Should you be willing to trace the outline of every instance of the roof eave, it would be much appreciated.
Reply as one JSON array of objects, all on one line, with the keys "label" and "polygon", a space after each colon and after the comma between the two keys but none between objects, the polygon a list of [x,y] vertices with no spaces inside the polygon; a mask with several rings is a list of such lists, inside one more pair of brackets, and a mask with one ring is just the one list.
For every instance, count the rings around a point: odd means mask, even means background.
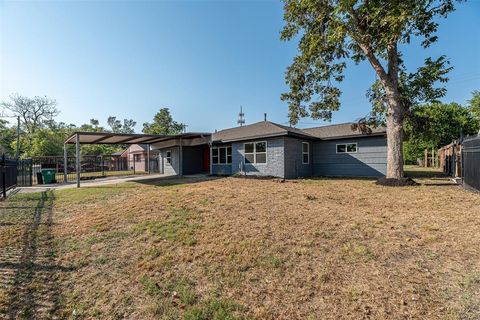
[{"label": "roof eave", "polygon": [[366,138],[374,136],[386,136],[386,132],[376,132],[378,133],[364,134],[351,135],[343,136],[338,136],[328,137],[318,138],[321,140],[336,140],[340,139],[359,138]]}]

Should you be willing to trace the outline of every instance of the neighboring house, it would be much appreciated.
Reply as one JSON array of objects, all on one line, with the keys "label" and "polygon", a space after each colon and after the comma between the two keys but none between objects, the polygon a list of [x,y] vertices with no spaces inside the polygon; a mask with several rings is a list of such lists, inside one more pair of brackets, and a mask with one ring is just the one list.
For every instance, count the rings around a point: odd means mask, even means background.
[{"label": "neighboring house", "polygon": [[[132,144],[120,154],[120,156],[126,158],[128,167],[129,170],[142,171],[148,171],[147,165],[148,151],[149,145],[145,144]],[[158,152],[154,152],[150,151],[151,167],[151,171],[157,171],[159,170],[154,168],[158,168],[157,161],[151,161],[154,159],[158,159]]]},{"label": "neighboring house", "polygon": [[158,149],[160,153],[160,173],[182,175],[206,172],[215,175],[229,175],[238,174],[271,176],[289,179],[316,176],[338,176],[371,177],[382,176],[386,174],[387,153],[386,128],[372,128],[372,134],[365,134],[351,129],[351,123],[304,129],[299,129],[266,121],[262,121],[254,124],[222,130],[214,133],[187,133],[166,138],[160,142],[152,144],[152,149]]}]

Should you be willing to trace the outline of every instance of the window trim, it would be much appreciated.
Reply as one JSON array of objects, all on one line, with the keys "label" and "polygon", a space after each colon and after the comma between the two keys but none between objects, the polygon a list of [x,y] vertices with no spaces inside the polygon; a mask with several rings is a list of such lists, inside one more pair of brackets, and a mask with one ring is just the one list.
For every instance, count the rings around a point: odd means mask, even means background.
[{"label": "window trim", "polygon": [[[259,141],[246,142],[243,144],[243,148],[244,164],[247,165],[255,165],[257,164],[262,165],[266,165],[268,162],[267,152],[268,148],[268,144],[266,140],[263,140]],[[258,152],[258,154],[265,154],[265,162],[263,162],[257,163],[256,159],[257,157],[256,144],[258,143],[265,143],[265,152]],[[245,150],[245,145],[248,144],[253,144],[253,152],[251,153],[246,153]],[[251,162],[247,163],[246,160],[246,155],[248,154],[252,154],[253,156],[254,162]]]},{"label": "window trim", "polygon": [[[232,152],[232,146],[215,146],[217,147],[212,147],[212,160],[211,158],[212,165],[231,165],[233,161]],[[225,163],[220,162],[221,156],[220,158],[220,153],[221,153],[220,149],[225,149]],[[214,156],[213,154],[213,150],[217,148],[218,152],[217,156]],[[219,162],[215,163],[214,161],[214,157],[218,159],[217,161]],[[228,154],[228,149],[230,149],[230,157]],[[230,158],[230,163],[228,160],[229,156]]]},{"label": "window trim", "polygon": [[[336,144],[336,153],[339,154],[349,154],[358,153],[358,144],[357,142],[351,143],[342,143]],[[355,151],[353,152],[349,152],[347,146],[349,145],[355,145]],[[338,146],[340,145],[344,145],[345,147],[345,152],[338,152]]]},{"label": "window trim", "polygon": [[171,160],[172,162],[172,154],[171,150],[167,150],[165,155],[166,163],[171,165],[172,164]]},{"label": "window trim", "polygon": [[[302,142],[302,164],[309,164],[310,156],[310,143],[308,142]],[[308,155],[307,160],[307,162],[304,162],[304,156],[305,154]],[[306,145],[307,145],[307,152],[304,152],[303,146]]]}]

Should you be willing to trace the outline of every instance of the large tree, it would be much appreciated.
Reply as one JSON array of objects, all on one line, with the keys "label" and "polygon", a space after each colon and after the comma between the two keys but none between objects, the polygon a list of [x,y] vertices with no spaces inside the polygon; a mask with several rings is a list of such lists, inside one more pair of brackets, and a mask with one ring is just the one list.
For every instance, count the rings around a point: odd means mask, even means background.
[{"label": "large tree", "polygon": [[0,104],[1,107],[20,117],[22,128],[27,134],[33,134],[38,129],[43,127],[47,121],[49,121],[59,114],[57,107],[56,100],[45,97],[36,96],[31,98],[17,94],[13,94],[9,97],[11,101],[5,101]]},{"label": "large tree", "polygon": [[16,128],[13,126],[9,126],[9,125],[8,121],[1,119],[0,120],[0,156],[4,154],[12,158],[15,154],[15,149],[12,148],[12,142],[16,140]]},{"label": "large tree", "polygon": [[380,115],[384,117],[387,125],[387,178],[398,179],[403,178],[403,129],[404,121],[411,107],[418,104],[437,100],[445,94],[445,88],[434,86],[437,81],[443,82],[448,80],[445,76],[449,69],[444,55],[436,59],[426,58],[424,65],[412,72],[408,72],[402,58],[400,46],[410,44],[413,37],[421,39],[421,47],[426,48],[437,41],[438,17],[445,17],[454,9],[453,0],[284,0],[284,19],[286,23],[281,36],[283,40],[291,40],[300,35],[298,48],[299,52],[286,74],[286,81],[290,88],[289,92],[282,95],[282,100],[288,101],[290,121],[295,124],[300,118],[310,116],[315,119],[331,119],[332,113],[340,108],[339,98],[341,94],[337,84],[345,78],[343,74],[349,59],[357,63],[367,60],[374,70],[378,80],[374,83],[368,93],[373,106],[372,116],[365,121],[375,120]]},{"label": "large tree", "polygon": [[143,123],[143,133],[148,134],[162,134],[171,135],[180,133],[185,129],[185,125],[179,122],[173,120],[173,119],[168,108],[161,108],[155,115],[152,123]]}]

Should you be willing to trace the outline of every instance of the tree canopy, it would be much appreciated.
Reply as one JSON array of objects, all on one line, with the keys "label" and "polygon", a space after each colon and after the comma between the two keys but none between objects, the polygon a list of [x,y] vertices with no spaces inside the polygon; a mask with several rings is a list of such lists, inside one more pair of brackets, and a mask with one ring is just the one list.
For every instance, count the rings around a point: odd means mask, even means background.
[{"label": "tree canopy", "polygon": [[332,113],[340,108],[340,94],[339,83],[343,81],[348,59],[357,63],[368,61],[378,78],[367,93],[372,105],[372,112],[366,119],[373,124],[384,116],[387,126],[388,161],[387,178],[400,179],[403,175],[403,155],[402,151],[403,131],[403,124],[410,108],[416,105],[437,100],[445,94],[445,88],[435,86],[437,82],[447,82],[448,61],[444,55],[434,59],[428,56],[425,60],[424,65],[413,71],[407,71],[399,45],[409,45],[413,37],[421,39],[421,47],[426,48],[437,41],[438,17],[446,17],[454,8],[454,0],[284,0],[284,15],[285,25],[281,34],[282,40],[291,40],[299,38],[298,49],[299,53],[286,73],[286,81],[290,88],[289,92],[282,94],[281,99],[288,103],[290,123],[296,124],[300,118],[310,116],[315,119],[332,119]]},{"label": "tree canopy", "polygon": [[413,107],[411,111],[411,115],[406,122],[405,127],[406,139],[405,146],[405,159],[407,163],[416,163],[417,158],[422,158],[425,149],[437,149],[444,145],[446,145],[463,136],[476,134],[480,128],[480,122],[476,121],[473,113],[469,108],[456,103],[432,103]]},{"label": "tree canopy", "polygon": [[170,135],[177,134],[181,133],[184,129],[185,125],[179,122],[173,120],[173,117],[171,116],[169,108],[161,108],[155,115],[152,123],[143,123],[143,133],[148,134],[161,134]]}]

